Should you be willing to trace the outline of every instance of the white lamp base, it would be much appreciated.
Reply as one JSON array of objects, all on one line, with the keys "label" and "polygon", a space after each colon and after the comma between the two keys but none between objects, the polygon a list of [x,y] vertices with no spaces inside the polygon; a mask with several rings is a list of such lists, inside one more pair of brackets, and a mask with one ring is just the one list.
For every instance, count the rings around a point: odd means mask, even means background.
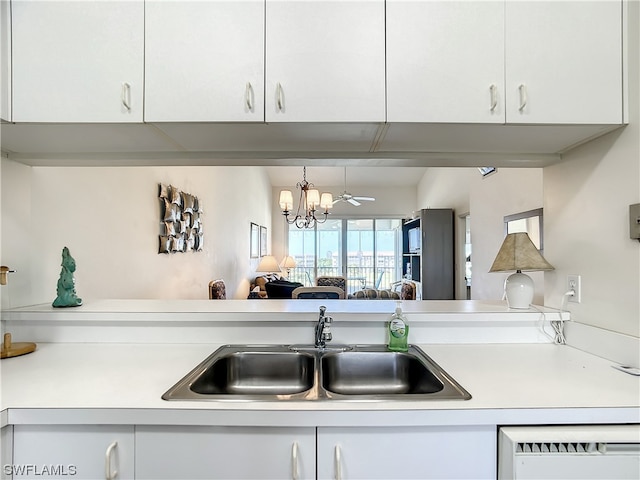
[{"label": "white lamp base", "polygon": [[504,285],[507,302],[509,308],[520,309],[527,309],[530,307],[534,294],[534,284],[532,278],[521,272],[516,272],[507,278]]}]

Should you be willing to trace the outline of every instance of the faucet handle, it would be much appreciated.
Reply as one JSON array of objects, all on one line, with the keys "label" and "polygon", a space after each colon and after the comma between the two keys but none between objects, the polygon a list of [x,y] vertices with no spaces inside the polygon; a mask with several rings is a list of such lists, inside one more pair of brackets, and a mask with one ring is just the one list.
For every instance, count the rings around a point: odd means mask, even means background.
[{"label": "faucet handle", "polygon": [[324,315],[326,311],[326,306],[321,306],[319,307],[320,313],[321,318],[323,315],[324,317]]},{"label": "faucet handle", "polygon": [[321,334],[322,340],[327,341],[331,341],[332,339],[332,334],[331,330],[330,325],[332,322],[332,318],[330,317],[325,317],[323,327]]}]

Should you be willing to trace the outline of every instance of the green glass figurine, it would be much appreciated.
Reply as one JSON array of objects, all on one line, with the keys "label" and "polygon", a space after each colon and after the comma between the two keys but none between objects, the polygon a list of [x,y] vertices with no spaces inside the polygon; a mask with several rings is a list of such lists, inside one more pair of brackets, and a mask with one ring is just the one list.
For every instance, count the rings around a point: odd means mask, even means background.
[{"label": "green glass figurine", "polygon": [[59,279],[57,283],[57,296],[53,303],[53,307],[72,307],[82,305],[82,299],[77,297],[75,289],[75,281],[73,275],[76,269],[76,264],[74,258],[70,255],[68,247],[64,247],[62,251],[62,267]]}]

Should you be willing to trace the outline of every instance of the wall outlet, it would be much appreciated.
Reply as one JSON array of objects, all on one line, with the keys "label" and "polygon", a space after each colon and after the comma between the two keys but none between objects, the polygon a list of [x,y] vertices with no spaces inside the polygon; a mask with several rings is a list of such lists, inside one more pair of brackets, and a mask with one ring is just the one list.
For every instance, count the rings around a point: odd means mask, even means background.
[{"label": "wall outlet", "polygon": [[568,302],[577,303],[581,303],[581,279],[580,275],[568,275],[567,286],[568,287],[567,291],[574,290],[574,295],[568,297]]}]

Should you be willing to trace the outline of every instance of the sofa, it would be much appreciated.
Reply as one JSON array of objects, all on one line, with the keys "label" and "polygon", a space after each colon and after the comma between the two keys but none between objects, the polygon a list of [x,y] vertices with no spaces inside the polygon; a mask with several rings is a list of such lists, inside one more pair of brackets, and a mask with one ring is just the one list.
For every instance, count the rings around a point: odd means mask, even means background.
[{"label": "sofa", "polygon": [[[267,294],[265,286],[268,280],[265,276],[258,276],[251,282],[250,289],[250,298],[266,298]],[[254,290],[257,286],[259,288],[258,292],[254,292]]]},{"label": "sofa", "polygon": [[296,288],[304,286],[303,284],[298,282],[290,282],[286,280],[275,280],[265,283],[266,297],[270,299],[292,299],[292,293]]},{"label": "sofa", "polygon": [[371,289],[362,289],[348,295],[348,299],[379,299],[386,300],[390,299],[395,300],[399,300],[400,296],[398,292],[388,289],[383,290]]}]

